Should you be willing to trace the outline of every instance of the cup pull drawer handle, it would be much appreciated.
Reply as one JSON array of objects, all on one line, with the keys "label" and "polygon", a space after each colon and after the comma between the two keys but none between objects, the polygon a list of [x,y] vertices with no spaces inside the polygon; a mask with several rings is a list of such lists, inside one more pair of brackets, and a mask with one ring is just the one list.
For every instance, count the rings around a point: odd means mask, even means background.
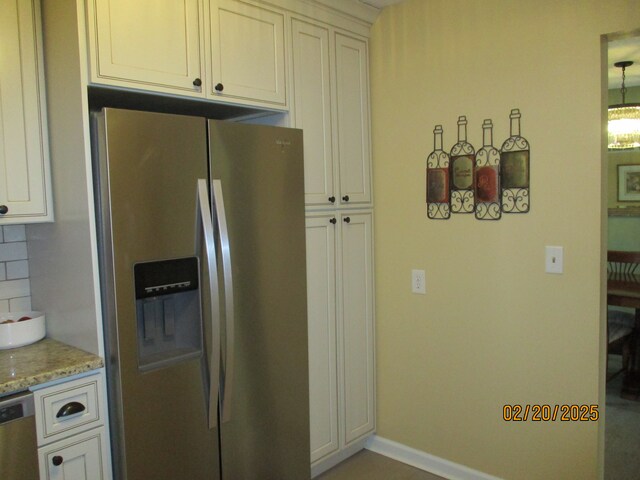
[{"label": "cup pull drawer handle", "polygon": [[70,402],[61,407],[57,414],[56,413],[56,418],[67,417],[85,411],[85,406],[81,403],[77,402],[73,401],[75,402]]}]

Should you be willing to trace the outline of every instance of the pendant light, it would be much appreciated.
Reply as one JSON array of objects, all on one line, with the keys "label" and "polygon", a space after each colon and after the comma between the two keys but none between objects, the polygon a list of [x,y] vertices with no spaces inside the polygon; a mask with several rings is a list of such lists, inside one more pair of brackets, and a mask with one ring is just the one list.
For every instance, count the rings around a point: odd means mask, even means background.
[{"label": "pendant light", "polygon": [[625,104],[626,89],[625,84],[625,69],[634,63],[631,61],[621,61],[614,64],[617,67],[622,69],[622,85],[621,89],[622,103],[609,106],[608,113],[608,149],[613,150],[631,149],[640,147],[640,103],[635,103]]}]

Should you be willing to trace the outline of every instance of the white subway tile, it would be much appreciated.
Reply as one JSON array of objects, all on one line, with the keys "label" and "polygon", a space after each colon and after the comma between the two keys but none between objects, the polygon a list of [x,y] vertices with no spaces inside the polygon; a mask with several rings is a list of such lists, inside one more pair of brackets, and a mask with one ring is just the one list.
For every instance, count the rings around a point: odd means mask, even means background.
[{"label": "white subway tile", "polygon": [[[6,243],[0,244],[0,261],[7,261],[24,260],[28,259],[27,251],[26,242],[15,242],[13,243]],[[7,229],[7,226],[3,227]]]},{"label": "white subway tile", "polygon": [[26,234],[25,225],[6,225],[3,227],[4,233],[4,243],[15,242],[21,242],[26,241]]},{"label": "white subway tile", "polygon": [[8,280],[20,279],[24,279],[29,277],[29,269],[27,260],[19,260],[19,261],[6,262],[6,276]]},{"label": "white subway tile", "polygon": [[4,262],[0,262],[0,282],[6,280],[6,265]]},{"label": "white subway tile", "polygon": [[13,298],[9,300],[9,312],[26,312],[32,310],[31,303],[31,296],[26,296],[28,297],[23,297]]},{"label": "white subway tile", "polygon": [[0,300],[0,312],[9,312],[9,300]]},{"label": "white subway tile", "polygon": [[3,228],[0,228],[0,243],[3,243],[4,241],[4,239]]},{"label": "white subway tile", "polygon": [[29,279],[22,279],[20,280],[12,280],[0,282],[0,300],[5,299],[11,299],[17,297],[22,297],[30,295],[30,284]]}]

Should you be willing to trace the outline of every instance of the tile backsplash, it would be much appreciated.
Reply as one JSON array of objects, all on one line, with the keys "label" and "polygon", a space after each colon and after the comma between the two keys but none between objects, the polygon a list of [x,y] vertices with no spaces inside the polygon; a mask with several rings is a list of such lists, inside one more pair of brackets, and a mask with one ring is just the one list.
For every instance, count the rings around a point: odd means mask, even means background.
[{"label": "tile backsplash", "polygon": [[28,258],[25,225],[5,225],[0,228],[0,312],[31,311],[31,303]]}]

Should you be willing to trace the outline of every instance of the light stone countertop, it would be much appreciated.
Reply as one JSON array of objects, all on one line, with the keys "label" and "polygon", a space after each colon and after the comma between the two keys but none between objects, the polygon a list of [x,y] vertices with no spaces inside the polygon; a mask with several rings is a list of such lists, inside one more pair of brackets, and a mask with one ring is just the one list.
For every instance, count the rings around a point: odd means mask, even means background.
[{"label": "light stone countertop", "polygon": [[33,344],[13,349],[0,350],[0,395],[26,389],[32,386],[69,376],[100,368],[103,366],[103,360],[95,355],[49,338],[46,338]]}]

